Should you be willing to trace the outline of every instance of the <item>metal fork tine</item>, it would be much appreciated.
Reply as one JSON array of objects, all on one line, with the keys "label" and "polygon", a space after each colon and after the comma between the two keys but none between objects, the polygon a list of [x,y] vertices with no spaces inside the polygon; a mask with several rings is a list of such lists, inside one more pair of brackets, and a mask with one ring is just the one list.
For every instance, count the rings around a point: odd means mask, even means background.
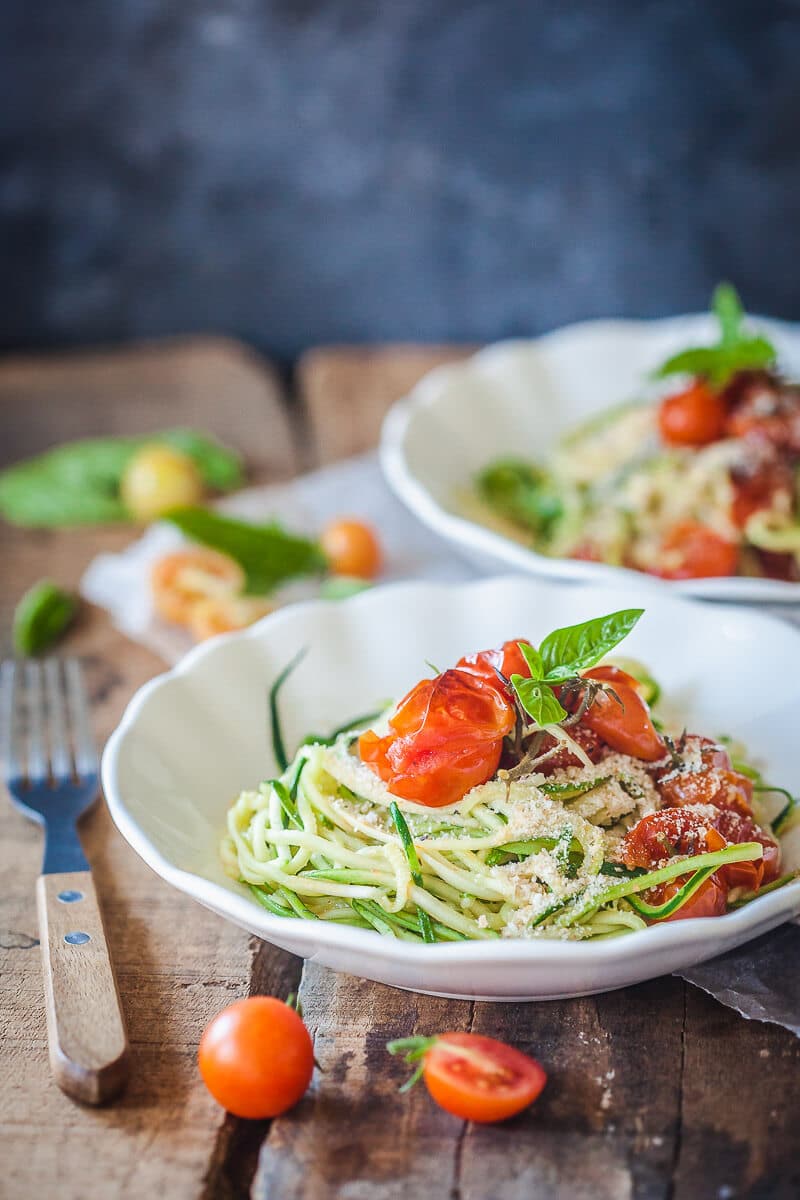
[{"label": "metal fork tine", "polygon": [[15,696],[17,677],[17,664],[9,659],[0,666],[0,758],[3,762],[7,779],[19,778],[22,774],[22,766],[16,737]]},{"label": "metal fork tine", "polygon": [[58,659],[51,658],[46,660],[43,665],[45,688],[47,699],[51,770],[55,780],[68,778],[72,773],[72,762],[67,738],[65,704],[61,680],[61,674]]},{"label": "metal fork tine", "polygon": [[84,687],[80,665],[76,659],[66,659],[64,666],[66,684],[67,706],[69,713],[73,737],[75,764],[78,776],[85,776],[95,773],[97,766],[97,752],[91,728],[86,692]]},{"label": "metal fork tine", "polygon": [[41,665],[35,661],[28,661],[25,665],[25,674],[28,739],[28,765],[27,774],[30,781],[40,780],[46,777],[48,773],[47,753],[44,738],[44,720]]}]

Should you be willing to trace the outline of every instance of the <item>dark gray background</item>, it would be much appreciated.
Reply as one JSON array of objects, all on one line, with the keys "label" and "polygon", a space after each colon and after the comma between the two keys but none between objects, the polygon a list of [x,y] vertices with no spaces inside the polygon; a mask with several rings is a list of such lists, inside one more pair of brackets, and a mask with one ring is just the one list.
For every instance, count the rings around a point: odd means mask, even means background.
[{"label": "dark gray background", "polygon": [[599,314],[652,315],[704,307],[715,280],[731,276],[752,310],[800,318],[800,5],[794,0],[614,0],[503,2],[455,0],[2,0],[0,8],[0,347],[106,342],[177,331],[216,330],[237,334],[287,359],[311,343],[334,340],[498,338]]}]

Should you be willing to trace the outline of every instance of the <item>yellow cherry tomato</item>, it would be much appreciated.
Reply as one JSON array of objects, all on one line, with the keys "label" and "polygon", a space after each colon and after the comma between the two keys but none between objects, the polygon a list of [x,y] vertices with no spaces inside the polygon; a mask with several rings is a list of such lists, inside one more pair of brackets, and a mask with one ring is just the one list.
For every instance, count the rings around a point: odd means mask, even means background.
[{"label": "yellow cherry tomato", "polygon": [[144,445],[133,455],[123,474],[120,486],[121,501],[136,520],[150,521],[173,508],[194,505],[202,501],[204,488],[198,468],[190,457],[164,444],[153,443]]},{"label": "yellow cherry tomato", "polygon": [[157,560],[152,569],[150,578],[153,601],[157,611],[165,620],[182,625],[189,624],[193,608],[198,602],[213,598],[233,597],[243,590],[245,579],[244,572],[234,560],[212,550],[198,548],[175,552]]},{"label": "yellow cherry tomato", "polygon": [[193,605],[189,614],[188,623],[189,630],[198,642],[218,635],[247,627],[272,611],[272,606],[262,597],[234,596],[226,596],[199,600]]},{"label": "yellow cherry tomato", "polygon": [[380,543],[374,529],[364,522],[350,518],[340,518],[328,524],[322,531],[320,543],[332,573],[362,579],[372,579],[379,573],[382,563],[382,553]]}]

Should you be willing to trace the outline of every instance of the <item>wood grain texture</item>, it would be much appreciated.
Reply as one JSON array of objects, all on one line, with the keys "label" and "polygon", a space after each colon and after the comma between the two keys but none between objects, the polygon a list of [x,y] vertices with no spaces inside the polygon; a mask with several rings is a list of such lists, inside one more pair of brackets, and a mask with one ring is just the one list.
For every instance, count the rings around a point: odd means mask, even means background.
[{"label": "wood grain texture", "polygon": [[[74,1104],[52,1081],[47,1054],[44,998],[35,902],[35,884],[42,858],[42,832],[0,797],[0,1192],[9,1200],[58,1194],[61,1200],[201,1196],[212,1169],[223,1179],[218,1160],[232,1141],[233,1131],[198,1079],[195,1059],[197,1043],[207,1021],[229,1001],[248,993],[254,952],[261,951],[262,980],[275,979],[278,991],[297,960],[251,943],[249,937],[168,887],[149,870],[116,832],[104,805],[96,806],[81,824],[82,840],[92,868],[111,944],[131,1047],[130,1080],[125,1092],[114,1104],[93,1110]],[[294,465],[290,431],[274,376],[242,348],[214,340],[186,346],[153,348],[108,355],[13,363],[9,376],[0,361],[0,448],[7,459],[38,450],[62,437],[194,423],[213,430],[247,453],[254,478],[278,478]],[[46,573],[73,587],[96,552],[120,550],[137,532],[127,529],[32,532],[0,526],[0,656],[9,650],[10,615],[21,591]],[[158,657],[118,635],[100,610],[85,611],[61,649],[82,659],[99,742],[109,735],[134,690],[164,667]]]},{"label": "wood grain texture", "polygon": [[64,1092],[87,1104],[101,1104],[116,1096],[127,1080],[129,1053],[121,1002],[95,887],[89,871],[41,875],[37,883],[37,901],[44,982],[49,1057],[54,1078]]},{"label": "wood grain texture", "polygon": [[378,442],[382,420],[391,404],[404,395],[430,370],[437,366],[463,358],[474,352],[474,347],[396,345],[365,348],[346,346],[316,348],[302,356],[297,367],[297,384],[308,422],[308,444],[313,460],[309,465],[321,465],[374,448]]}]

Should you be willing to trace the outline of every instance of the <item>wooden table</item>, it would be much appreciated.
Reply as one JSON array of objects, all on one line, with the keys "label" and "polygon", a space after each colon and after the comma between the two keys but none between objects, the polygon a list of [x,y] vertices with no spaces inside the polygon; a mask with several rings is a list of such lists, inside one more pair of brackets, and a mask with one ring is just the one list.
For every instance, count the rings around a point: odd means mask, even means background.
[{"label": "wooden table", "polygon": [[[41,835],[2,799],[0,806],[0,1195],[10,1200],[55,1195],[61,1200],[126,1197],[386,1200],[397,1197],[467,1200],[581,1200],[693,1200],[800,1196],[800,1166],[795,1129],[800,1103],[800,1042],[778,1027],[749,1023],[674,977],[587,999],[524,1005],[448,1001],[401,992],[311,966],[246,936],[169,888],[144,866],[116,833],[103,806],[84,821],[83,834],[104,907],[133,1048],[132,1079],[123,1100],[105,1110],[82,1109],[58,1092],[48,1073],[33,884],[40,865]],[[0,363],[0,460],[8,461],[73,436],[190,424],[216,432],[247,453],[253,479],[276,480],[374,444],[383,411],[427,368],[462,351],[451,349],[317,349],[301,360],[292,404],[270,366],[236,343],[204,338],[119,352]],[[227,1119],[205,1093],[194,1065],[202,1027],[224,1004],[251,991],[285,995],[298,986],[322,1070],[299,1108],[271,1124]],[[423,1089],[398,1096],[403,1070],[383,1049],[388,1037],[467,1028],[502,1037],[539,1056],[551,1077],[537,1107],[501,1128],[466,1126],[435,1108]],[[28,533],[1,529],[0,616],[6,637],[14,602],[25,587],[46,573],[73,585],[94,554],[124,546],[131,530]],[[163,666],[152,654],[117,635],[102,612],[84,616],[65,648],[82,657],[89,675],[99,735],[108,735],[134,689]]]}]

